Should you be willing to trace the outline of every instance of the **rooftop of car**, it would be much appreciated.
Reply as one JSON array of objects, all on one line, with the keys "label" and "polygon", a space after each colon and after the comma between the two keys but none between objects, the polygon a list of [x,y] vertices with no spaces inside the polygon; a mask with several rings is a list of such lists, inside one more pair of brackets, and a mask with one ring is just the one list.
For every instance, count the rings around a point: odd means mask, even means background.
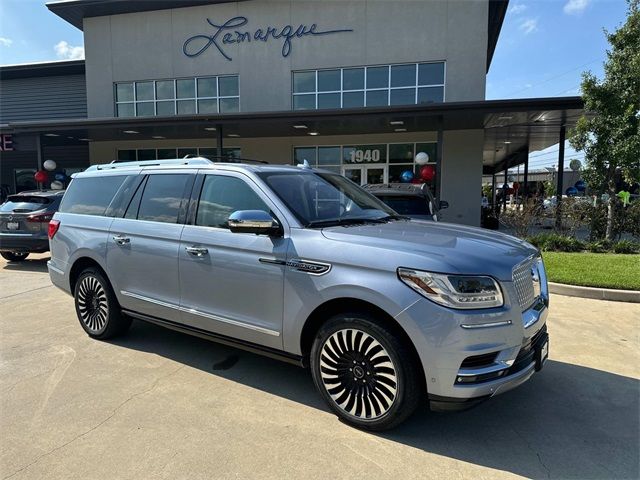
[{"label": "rooftop of car", "polygon": [[38,196],[47,197],[62,196],[65,192],[65,190],[33,190],[31,191],[23,191],[14,194],[10,194],[9,197],[22,196]]},{"label": "rooftop of car", "polygon": [[426,195],[424,188],[424,184],[398,183],[389,183],[387,184],[366,184],[363,188],[373,194],[396,195],[416,195],[421,196]]}]

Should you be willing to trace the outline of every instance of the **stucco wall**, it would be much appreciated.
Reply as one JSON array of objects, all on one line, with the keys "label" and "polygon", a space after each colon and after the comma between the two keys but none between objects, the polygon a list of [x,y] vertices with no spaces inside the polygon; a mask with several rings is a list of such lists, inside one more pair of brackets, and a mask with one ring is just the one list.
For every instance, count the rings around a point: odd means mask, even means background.
[{"label": "stucco wall", "polygon": [[[447,101],[476,100],[484,98],[487,37],[488,2],[484,0],[451,1],[319,0],[291,0],[285,1],[253,0],[245,2],[89,18],[84,21],[88,107],[89,117],[106,117],[114,115],[113,82],[124,81],[187,77],[224,74],[239,74],[241,111],[287,110],[291,108],[291,70],[446,60],[446,80],[445,95]],[[317,24],[317,31],[350,28],[353,32],[292,39],[292,51],[285,59],[282,55],[283,38],[222,46],[233,61],[227,61],[213,45],[198,57],[184,56],[182,48],[186,39],[197,34],[213,34],[213,29],[206,22],[207,17],[221,24],[234,16],[245,16],[250,22],[238,30],[253,32],[259,28]]]}]

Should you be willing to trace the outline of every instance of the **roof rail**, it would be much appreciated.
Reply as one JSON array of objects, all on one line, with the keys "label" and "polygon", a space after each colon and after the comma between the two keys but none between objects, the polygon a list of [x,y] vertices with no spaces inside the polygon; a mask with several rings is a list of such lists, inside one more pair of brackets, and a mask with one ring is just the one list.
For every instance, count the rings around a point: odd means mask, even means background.
[{"label": "roof rail", "polygon": [[97,171],[125,168],[139,167],[160,166],[173,166],[188,165],[192,166],[205,165],[210,165],[212,161],[204,157],[196,157],[194,158],[174,159],[158,160],[136,161],[122,162],[114,161],[108,164],[94,165],[89,167],[86,171],[99,170]]},{"label": "roof rail", "polygon": [[217,155],[211,156],[213,155],[208,155],[205,157],[199,157],[204,158],[213,161],[220,161],[224,163],[249,163],[268,164],[269,162],[262,160],[230,156],[232,155],[223,155],[219,156]]}]

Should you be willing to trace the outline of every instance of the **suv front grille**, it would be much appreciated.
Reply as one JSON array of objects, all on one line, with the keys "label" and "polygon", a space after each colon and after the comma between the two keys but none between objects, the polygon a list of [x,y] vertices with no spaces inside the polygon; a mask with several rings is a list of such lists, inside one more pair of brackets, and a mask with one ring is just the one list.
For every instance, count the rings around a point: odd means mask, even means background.
[{"label": "suv front grille", "polygon": [[514,267],[512,274],[513,281],[517,295],[519,304],[522,311],[527,310],[535,302],[535,295],[532,271],[535,261],[535,259],[528,259]]}]

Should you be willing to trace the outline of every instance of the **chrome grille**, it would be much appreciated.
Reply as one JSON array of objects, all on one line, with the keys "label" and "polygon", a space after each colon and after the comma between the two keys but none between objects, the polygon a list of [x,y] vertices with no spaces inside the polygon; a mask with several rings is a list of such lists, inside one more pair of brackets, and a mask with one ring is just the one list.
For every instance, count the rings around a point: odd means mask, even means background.
[{"label": "chrome grille", "polygon": [[535,295],[532,268],[534,266],[535,260],[530,258],[514,267],[512,275],[515,288],[518,298],[518,302],[523,312],[526,310],[535,302]]}]

